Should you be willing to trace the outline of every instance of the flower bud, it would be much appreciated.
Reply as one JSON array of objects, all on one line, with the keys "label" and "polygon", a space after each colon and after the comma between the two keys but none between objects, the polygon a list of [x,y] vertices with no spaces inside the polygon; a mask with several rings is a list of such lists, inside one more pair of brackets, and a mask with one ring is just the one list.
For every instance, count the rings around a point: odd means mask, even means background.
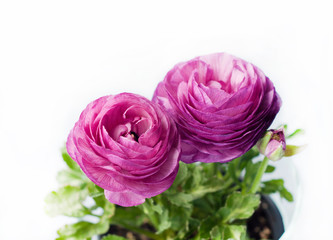
[{"label": "flower bud", "polygon": [[286,143],[285,139],[284,128],[282,127],[276,130],[268,130],[262,139],[259,140],[257,144],[258,147],[260,152],[264,155],[271,160],[275,161],[279,160],[285,155],[286,147]]}]

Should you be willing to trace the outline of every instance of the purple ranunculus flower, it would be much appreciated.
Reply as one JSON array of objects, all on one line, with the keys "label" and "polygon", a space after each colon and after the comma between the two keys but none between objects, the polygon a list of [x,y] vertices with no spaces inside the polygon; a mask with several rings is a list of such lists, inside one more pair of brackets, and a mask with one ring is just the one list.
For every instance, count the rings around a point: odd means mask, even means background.
[{"label": "purple ranunculus flower", "polygon": [[79,165],[85,174],[96,184],[105,190],[105,197],[111,202],[124,207],[139,205],[147,198],[158,195],[169,188],[172,184],[177,174],[179,166],[180,144],[180,138],[175,124],[171,118],[161,110],[158,105],[138,95],[126,93],[102,97],[89,104],[81,114],[79,119],[70,133],[67,142],[67,150],[69,154]]},{"label": "purple ranunculus flower", "polygon": [[286,147],[286,143],[284,129],[282,126],[281,128],[280,128],[276,130],[268,130],[262,139],[259,140],[257,144],[259,151],[265,156],[269,159],[275,161],[279,160],[285,155]]},{"label": "purple ranunculus flower", "polygon": [[198,162],[226,162],[238,157],[245,153],[256,143],[273,121],[281,106],[281,101],[272,83],[259,68],[243,60],[225,53],[218,53],[195,58],[189,61],[177,64],[172,70],[168,72],[164,80],[160,82],[154,94],[153,101],[158,103],[171,113],[178,125],[182,140],[182,151],[181,160],[187,163]]}]

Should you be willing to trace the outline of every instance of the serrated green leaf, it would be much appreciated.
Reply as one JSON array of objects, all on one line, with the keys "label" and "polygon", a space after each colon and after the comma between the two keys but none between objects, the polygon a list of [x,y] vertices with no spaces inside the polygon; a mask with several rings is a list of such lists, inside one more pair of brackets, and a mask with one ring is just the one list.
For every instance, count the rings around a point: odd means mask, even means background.
[{"label": "serrated green leaf", "polygon": [[206,176],[216,176],[216,175],[219,171],[219,166],[222,164],[218,163],[204,163],[206,164],[202,165],[205,177]]},{"label": "serrated green leaf", "polygon": [[263,194],[270,194],[278,192],[282,198],[284,198],[288,201],[293,201],[293,197],[291,193],[285,188],[283,179],[275,179],[267,181],[266,181],[261,184],[263,184],[262,191]]},{"label": "serrated green leaf", "polygon": [[246,236],[246,227],[241,225],[227,225],[223,226],[222,234],[222,238],[220,239],[227,240],[245,240]]},{"label": "serrated green leaf", "polygon": [[199,228],[199,234],[197,234],[201,237],[197,239],[209,239],[210,237],[210,233],[214,227],[218,224],[217,219],[213,216],[209,216],[211,217],[208,217],[202,221],[201,222]]},{"label": "serrated green leaf", "polygon": [[227,199],[225,206],[221,208],[218,212],[218,215],[222,218],[224,223],[228,223],[226,222],[232,223],[234,220],[239,219],[246,219],[250,217],[251,217],[254,212],[258,207],[260,203],[260,197],[259,195],[249,194],[244,195],[238,192],[235,192],[228,196]]},{"label": "serrated green leaf", "polygon": [[[222,219],[227,219],[229,218],[227,217],[232,215],[232,210],[234,209],[226,207],[223,207],[219,209],[217,213],[220,218]],[[226,222],[228,220],[224,221]]]},{"label": "serrated green leaf", "polygon": [[189,208],[192,206],[190,203],[193,200],[193,196],[191,194],[187,194],[182,192],[180,192],[170,195],[166,195],[169,201],[173,204],[180,207]]},{"label": "serrated green leaf", "polygon": [[124,223],[134,226],[140,227],[143,223],[146,217],[145,215],[139,207],[129,207],[131,208],[125,207],[117,207],[115,211],[115,213],[111,220],[113,224]]},{"label": "serrated green leaf", "polygon": [[148,198],[150,199],[146,199],[146,204],[148,208],[147,210],[149,210],[147,211],[151,210],[158,213],[160,215],[162,214],[163,210],[161,206],[162,205],[160,205],[156,203],[155,205],[155,202],[153,198]]},{"label": "serrated green leaf", "polygon": [[192,174],[190,179],[191,189],[195,189],[200,186],[201,181],[203,176],[202,177],[201,170],[202,172],[202,167],[200,165],[196,165],[196,168],[193,169]]},{"label": "serrated green leaf", "polygon": [[94,196],[93,199],[94,200],[97,207],[104,207],[105,204],[107,200],[106,199],[104,195],[99,195],[101,196]]},{"label": "serrated green leaf", "polygon": [[71,158],[67,152],[66,148],[63,148],[62,151],[62,157],[65,162],[69,168],[75,171],[79,171],[80,172],[81,170],[78,164]]},{"label": "serrated green leaf", "polygon": [[102,238],[102,240],[127,240],[127,239],[120,236],[115,235],[111,234],[112,235],[108,235]]},{"label": "serrated green leaf", "polygon": [[71,186],[66,186],[59,189],[58,192],[54,191],[47,195],[45,200],[46,204],[46,212],[51,216],[63,215],[73,217],[77,217],[79,218],[89,214],[89,210],[81,203],[88,197],[88,191],[84,189],[80,189],[79,187]]},{"label": "serrated green leaf", "polygon": [[87,178],[81,172],[72,170],[73,169],[67,169],[59,171],[56,178],[59,184],[62,185],[66,185],[79,186],[83,184],[87,181]]},{"label": "serrated green leaf", "polygon": [[190,217],[188,223],[189,221],[189,229],[188,234],[191,234],[199,228],[201,221],[197,219]]},{"label": "serrated green leaf", "polygon": [[87,189],[88,187],[89,195],[89,196],[95,199],[100,197],[101,196],[105,197],[104,196],[104,189],[103,189],[91,182],[90,183],[92,184],[88,184]]},{"label": "serrated green leaf", "polygon": [[215,226],[215,228],[214,226],[210,232],[210,235],[212,240],[219,240],[223,239],[222,236],[221,228],[219,226]]},{"label": "serrated green leaf", "polygon": [[285,199],[290,202],[294,201],[293,200],[293,196],[284,186],[283,190],[282,188],[280,192],[279,192],[281,197]]},{"label": "serrated green leaf", "polygon": [[151,208],[151,209],[159,214],[162,214],[163,210],[161,206],[159,205],[153,205]]},{"label": "serrated green leaf", "polygon": [[171,228],[176,232],[178,232],[182,230],[188,230],[189,226],[189,223],[192,212],[192,209],[185,208],[181,207],[178,207],[174,205],[172,205],[168,207],[169,212],[169,216],[171,224]]},{"label": "serrated green leaf", "polygon": [[284,180],[282,179],[272,179],[274,180],[265,181],[261,184],[263,184],[262,191],[262,193],[267,194],[271,194],[277,192],[278,192],[283,188],[284,184]]},{"label": "serrated green leaf", "polygon": [[276,168],[274,166],[270,165],[268,165],[266,169],[265,173],[270,173],[274,172]]},{"label": "serrated green leaf", "polygon": [[196,187],[196,188],[189,192],[194,200],[200,198],[209,193],[213,193],[221,190],[224,189],[224,181],[220,179],[216,178],[209,178],[211,179],[206,179],[206,183]]},{"label": "serrated green leaf", "polygon": [[79,240],[84,240],[89,239],[94,236],[103,234],[108,231],[111,222],[111,218],[114,214],[115,210],[115,208],[114,204],[110,203],[111,202],[106,201],[104,207],[104,212],[102,216],[101,215],[100,220],[99,222],[95,224],[90,222],[82,221],[72,224],[65,225],[64,227],[60,228],[57,232],[59,236],[58,240],[64,239]]},{"label": "serrated green leaf", "polygon": [[95,184],[95,188],[96,188],[98,192],[100,192],[104,193],[104,189],[96,185]]},{"label": "serrated green leaf", "polygon": [[105,203],[104,208],[104,212],[101,218],[101,222],[105,222],[104,221],[109,223],[112,220],[110,219],[115,213],[115,205],[106,200]]},{"label": "serrated green leaf", "polygon": [[[94,223],[86,222],[77,222],[79,223],[69,224],[68,224],[64,226],[57,231],[58,235],[63,238],[66,237],[65,239],[71,239],[69,238],[76,239],[84,239],[91,236],[88,235],[80,233],[83,232],[86,228],[88,232],[89,230],[89,229],[93,224]],[[90,235],[92,236],[94,235]]]},{"label": "serrated green leaf", "polygon": [[163,215],[160,215],[158,228],[157,230],[157,234],[160,234],[161,233],[167,229],[171,227],[171,223],[169,217],[169,212],[168,210],[164,210],[162,214]]},{"label": "serrated green leaf", "polygon": [[236,158],[238,159],[235,159],[228,164],[228,172],[232,178],[235,183],[237,184],[241,183],[240,182],[239,176],[241,169],[239,169],[239,165],[240,165],[241,158]]},{"label": "serrated green leaf", "polygon": [[173,184],[173,186],[178,186],[178,185],[183,183],[188,177],[188,171],[187,164],[183,163],[184,162],[179,162],[179,169],[175,180]]},{"label": "serrated green leaf", "polygon": [[59,239],[67,239],[80,240],[84,240],[93,237],[93,236],[105,233],[109,229],[109,225],[104,223],[99,223],[95,224],[88,222],[83,221],[72,224],[66,225],[58,230]]},{"label": "serrated green leaf", "polygon": [[[215,213],[215,209],[211,206],[209,202],[204,200],[202,201],[201,202],[199,198],[198,200],[193,202],[194,207],[195,207],[197,215],[198,214],[200,214],[201,215],[198,216],[203,217],[209,214],[213,214]],[[203,214],[202,216],[201,214],[202,212]]]},{"label": "serrated green leaf", "polygon": [[179,240],[188,239],[187,235],[189,235],[189,221],[186,221],[183,223],[181,228],[179,227],[175,228],[178,230],[175,230],[173,226],[174,226],[173,221],[171,221],[172,223],[171,227],[177,234],[175,238],[175,240]]}]

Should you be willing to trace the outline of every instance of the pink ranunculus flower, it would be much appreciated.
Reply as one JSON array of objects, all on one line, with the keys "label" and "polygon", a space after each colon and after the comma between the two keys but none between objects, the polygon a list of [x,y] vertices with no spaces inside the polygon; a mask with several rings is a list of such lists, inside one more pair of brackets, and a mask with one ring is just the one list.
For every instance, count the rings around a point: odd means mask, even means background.
[{"label": "pink ranunculus flower", "polygon": [[69,154],[79,165],[85,174],[97,185],[104,189],[105,197],[111,202],[124,207],[139,205],[149,198],[157,195],[168,189],[172,184],[177,174],[179,166],[180,144],[180,138],[175,124],[171,118],[161,110],[158,105],[138,95],[126,93],[102,97],[90,103],[81,114],[79,119],[70,133],[67,142],[67,150]]},{"label": "pink ranunculus flower", "polygon": [[182,153],[181,160],[187,163],[198,162],[227,162],[240,156],[252,148],[273,121],[281,106],[281,101],[272,83],[259,68],[241,59],[225,53],[217,53],[195,58],[189,61],[177,64],[173,69],[168,72],[164,80],[160,82],[153,96],[153,101],[159,104],[172,114],[178,126],[182,141]]}]

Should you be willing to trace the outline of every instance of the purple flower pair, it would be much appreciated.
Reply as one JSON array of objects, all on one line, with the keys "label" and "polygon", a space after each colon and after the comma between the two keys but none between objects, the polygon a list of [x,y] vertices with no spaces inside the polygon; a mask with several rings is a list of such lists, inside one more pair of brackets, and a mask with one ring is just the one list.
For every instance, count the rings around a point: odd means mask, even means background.
[{"label": "purple flower pair", "polygon": [[281,106],[281,101],[271,81],[256,66],[225,53],[220,53],[195,58],[187,62],[177,64],[166,76],[156,89],[152,101],[131,93],[124,93],[112,96],[106,96],[91,102],[82,113],[79,120],[75,125],[68,138],[67,149],[70,155],[93,182],[104,189],[106,198],[111,202],[123,206],[133,206],[143,203],[145,199],[160,194],[171,186],[178,172],[179,160],[186,163],[201,162],[227,162],[242,155],[255,145],[273,121]]}]

